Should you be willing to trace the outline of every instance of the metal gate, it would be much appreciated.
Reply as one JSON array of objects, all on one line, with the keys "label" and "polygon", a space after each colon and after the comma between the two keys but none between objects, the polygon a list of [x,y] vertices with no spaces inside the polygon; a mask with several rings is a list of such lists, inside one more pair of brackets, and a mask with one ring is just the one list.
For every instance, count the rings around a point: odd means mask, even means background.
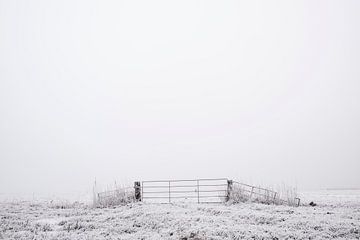
[{"label": "metal gate", "polygon": [[225,202],[229,195],[228,183],[228,179],[224,178],[219,178],[215,179],[199,179],[191,180],[187,179],[183,180],[170,180],[148,181],[141,181],[141,201],[148,202],[168,203],[177,202],[186,202],[209,203],[218,203]]}]

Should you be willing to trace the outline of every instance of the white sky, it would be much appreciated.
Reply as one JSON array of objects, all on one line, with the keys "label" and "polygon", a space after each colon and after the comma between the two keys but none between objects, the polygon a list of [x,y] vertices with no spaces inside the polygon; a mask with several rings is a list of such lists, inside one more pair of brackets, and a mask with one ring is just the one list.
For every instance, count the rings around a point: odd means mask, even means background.
[{"label": "white sky", "polygon": [[229,177],[247,182],[274,186],[283,183],[297,185],[301,190],[334,187],[360,187],[360,1],[339,0],[285,1],[186,1],[119,1],[49,1],[45,0],[31,1],[0,0],[0,192],[24,194],[33,193],[58,193],[88,189],[96,177],[99,182],[106,183],[165,178]]}]

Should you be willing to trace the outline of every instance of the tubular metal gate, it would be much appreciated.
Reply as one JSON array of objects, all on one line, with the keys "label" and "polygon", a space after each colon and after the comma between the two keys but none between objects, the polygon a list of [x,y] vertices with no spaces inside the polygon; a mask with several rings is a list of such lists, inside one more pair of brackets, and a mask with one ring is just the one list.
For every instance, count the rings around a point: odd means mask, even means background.
[{"label": "tubular metal gate", "polygon": [[190,179],[182,180],[171,180],[149,181],[141,181],[141,201],[150,202],[168,202],[168,203],[181,201],[203,203],[220,203],[224,202],[228,200],[229,194],[228,183],[228,179],[224,178],[220,178],[216,179],[202,179],[188,180]]},{"label": "tubular metal gate", "polygon": [[239,197],[248,200],[257,200],[261,202],[265,202],[269,203],[270,202],[274,203],[276,201],[277,193],[277,192],[264,188],[254,186],[242,183],[236,181],[232,181],[232,186],[233,194],[238,195],[233,197]]},{"label": "tubular metal gate", "polygon": [[232,198],[234,198],[240,200],[250,200],[265,203],[285,204],[293,206],[299,206],[300,204],[300,198],[296,197],[287,197],[286,200],[282,199],[278,192],[268,189],[260,187],[258,187],[246,184],[235,181],[231,181],[232,183],[231,191],[233,195]]}]

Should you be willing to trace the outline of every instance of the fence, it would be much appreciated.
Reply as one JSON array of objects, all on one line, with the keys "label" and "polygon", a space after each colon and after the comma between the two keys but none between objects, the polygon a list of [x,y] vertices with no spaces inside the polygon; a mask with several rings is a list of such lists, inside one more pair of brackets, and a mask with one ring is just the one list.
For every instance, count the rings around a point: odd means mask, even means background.
[{"label": "fence", "polygon": [[293,196],[286,196],[286,200],[279,198],[281,197],[276,191],[246,184],[224,178],[217,178],[215,179],[202,179],[166,180],[149,181],[135,182],[134,188],[123,188],[112,191],[102,192],[97,194],[97,203],[101,206],[119,205],[133,201],[153,202],[160,203],[186,202],[209,203],[222,203],[231,199],[235,202],[253,201],[270,204],[270,203],[291,205],[296,206],[300,206],[300,199]]},{"label": "fence", "polygon": [[232,195],[232,199],[239,201],[246,201],[250,200],[258,202],[269,203],[275,203],[277,199],[277,192],[267,189],[250,185],[242,183],[236,181],[232,181],[232,189],[231,193]]},{"label": "fence", "polygon": [[224,178],[219,178],[217,179],[198,179],[192,180],[188,179],[182,180],[171,180],[149,181],[142,181],[139,190],[139,183],[138,186],[138,191],[141,190],[140,196],[140,200],[146,202],[168,202],[168,203],[181,201],[203,203],[216,203],[225,202],[228,198],[228,179]]},{"label": "fence", "polygon": [[254,186],[242,183],[236,181],[232,181],[232,189],[231,193],[232,197],[230,197],[236,201],[252,201],[270,204],[270,203],[279,204],[283,204],[295,206],[300,206],[300,198],[294,196],[286,196],[286,200],[282,199],[284,196],[280,196],[278,192],[268,189]]}]

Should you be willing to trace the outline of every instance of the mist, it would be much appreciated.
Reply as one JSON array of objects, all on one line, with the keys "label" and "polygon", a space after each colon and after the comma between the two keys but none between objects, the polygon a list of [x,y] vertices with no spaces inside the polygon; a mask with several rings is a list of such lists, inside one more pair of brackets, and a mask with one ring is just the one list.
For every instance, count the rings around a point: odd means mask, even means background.
[{"label": "mist", "polygon": [[135,180],[217,177],[228,177],[251,183],[272,186],[287,184],[303,189],[344,188],[360,188],[360,44],[360,1],[341,1],[162,1],[10,1],[0,0],[0,194],[60,194],[90,189],[95,180],[106,185],[115,182],[131,186]]}]

